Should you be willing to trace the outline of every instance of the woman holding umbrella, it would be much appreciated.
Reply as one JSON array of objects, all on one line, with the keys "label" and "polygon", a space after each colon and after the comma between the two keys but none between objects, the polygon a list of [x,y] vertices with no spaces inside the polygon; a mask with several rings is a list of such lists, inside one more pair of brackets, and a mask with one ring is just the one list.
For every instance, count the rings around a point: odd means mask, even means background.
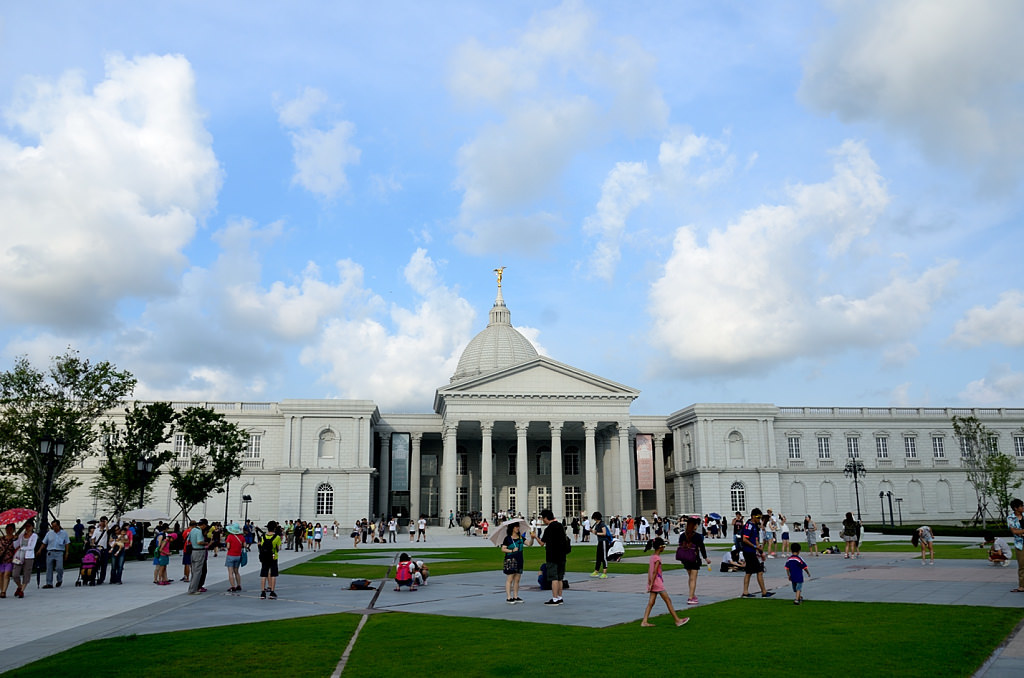
[{"label": "woman holding umbrella", "polygon": [[[516,521],[508,525],[505,531],[506,535],[501,545],[501,550],[505,554],[503,568],[503,572],[507,575],[505,585],[507,604],[515,604],[524,602],[519,596],[520,579],[524,568],[524,561],[523,550],[526,545],[526,538],[522,534],[522,521]],[[531,536],[530,543],[534,541]]]},{"label": "woman holding umbrella", "polygon": [[24,533],[14,541],[15,551],[13,562],[13,579],[17,587],[14,597],[24,598],[24,592],[29,584],[34,565],[35,550],[38,542],[38,537],[35,533],[32,521],[28,520],[23,527]]}]

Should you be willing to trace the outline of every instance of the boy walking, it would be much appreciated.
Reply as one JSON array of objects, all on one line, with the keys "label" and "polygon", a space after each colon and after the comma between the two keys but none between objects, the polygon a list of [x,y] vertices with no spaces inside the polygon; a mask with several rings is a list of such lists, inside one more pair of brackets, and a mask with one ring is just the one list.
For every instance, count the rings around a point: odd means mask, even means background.
[{"label": "boy walking", "polygon": [[787,577],[790,581],[795,595],[794,604],[800,605],[802,600],[802,587],[806,573],[807,578],[810,578],[808,567],[806,563],[800,556],[801,547],[799,543],[793,543],[791,546],[791,554],[785,563],[785,567],[787,571]]}]

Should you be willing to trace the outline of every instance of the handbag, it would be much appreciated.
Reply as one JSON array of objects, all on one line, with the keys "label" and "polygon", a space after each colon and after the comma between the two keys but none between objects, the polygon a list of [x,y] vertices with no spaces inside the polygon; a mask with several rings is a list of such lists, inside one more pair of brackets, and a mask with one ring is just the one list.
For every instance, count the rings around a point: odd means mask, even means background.
[{"label": "handbag", "polygon": [[241,556],[240,567],[245,567],[248,563],[248,552],[246,549],[242,549]]},{"label": "handbag", "polygon": [[518,560],[511,554],[506,554],[503,564],[502,570],[504,574],[515,574],[519,572]]},{"label": "handbag", "polygon": [[14,565],[23,565],[24,559],[21,554],[20,548],[13,558],[12,563]]}]

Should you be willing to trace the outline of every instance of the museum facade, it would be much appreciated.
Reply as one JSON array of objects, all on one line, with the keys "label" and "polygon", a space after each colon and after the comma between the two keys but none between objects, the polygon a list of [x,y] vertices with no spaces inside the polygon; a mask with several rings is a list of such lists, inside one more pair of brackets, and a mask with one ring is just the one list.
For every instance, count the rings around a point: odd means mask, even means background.
[{"label": "museum facade", "polygon": [[[951,522],[972,517],[977,497],[962,465],[959,442],[950,423],[953,416],[976,416],[995,433],[997,447],[1024,468],[1024,408],[781,407],[770,404],[694,404],[664,416],[636,416],[629,411],[639,391],[538,354],[531,342],[513,328],[499,280],[498,293],[486,327],[468,344],[448,385],[437,388],[431,414],[388,414],[368,400],[287,400],[267,403],[241,402],[173,403],[176,408],[202,404],[220,412],[250,435],[242,476],[196,511],[215,519],[302,520],[347,526],[364,517],[427,515],[435,524],[454,512],[509,510],[529,517],[548,507],[559,517],[598,510],[607,515],[747,512],[756,506],[799,519],[810,513],[817,522],[837,522],[859,502],[864,521],[876,522],[896,511],[907,522]],[[58,517],[88,519],[106,511],[88,491],[103,457],[101,449],[74,471],[82,483],[57,510]],[[165,473],[157,480],[152,507],[174,516],[177,511]],[[168,445],[178,466],[191,463],[190,442],[178,433]],[[851,459],[858,462],[857,484],[846,470]],[[124,416],[123,407],[106,414],[115,423]]]}]

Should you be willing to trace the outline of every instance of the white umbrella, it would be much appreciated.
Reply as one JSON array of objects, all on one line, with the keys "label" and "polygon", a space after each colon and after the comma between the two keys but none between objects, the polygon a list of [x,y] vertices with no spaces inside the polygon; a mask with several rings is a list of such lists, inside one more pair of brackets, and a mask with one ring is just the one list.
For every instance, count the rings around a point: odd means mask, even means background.
[{"label": "white umbrella", "polygon": [[120,519],[127,521],[134,520],[140,522],[169,522],[170,518],[165,511],[153,508],[141,508],[124,513]]},{"label": "white umbrella", "polygon": [[520,533],[525,539],[529,534],[529,527],[528,523],[525,519],[519,518],[517,519],[511,519],[503,522],[495,528],[491,528],[491,533],[488,538],[497,546],[500,546],[507,535],[508,526],[515,524],[520,524]]}]

